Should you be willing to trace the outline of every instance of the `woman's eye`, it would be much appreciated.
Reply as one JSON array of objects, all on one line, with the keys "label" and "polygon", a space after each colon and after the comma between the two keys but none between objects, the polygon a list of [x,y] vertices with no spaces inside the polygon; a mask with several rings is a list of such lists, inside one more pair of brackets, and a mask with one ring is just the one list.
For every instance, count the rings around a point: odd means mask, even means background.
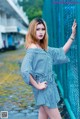
[{"label": "woman's eye", "polygon": [[45,30],[45,28],[42,28],[42,30]]},{"label": "woman's eye", "polygon": [[41,29],[37,28],[36,31],[37,29],[37,31]]},{"label": "woman's eye", "polygon": [[35,30],[39,31],[40,30],[44,31],[46,29],[44,28],[40,28],[42,29],[38,28]]}]

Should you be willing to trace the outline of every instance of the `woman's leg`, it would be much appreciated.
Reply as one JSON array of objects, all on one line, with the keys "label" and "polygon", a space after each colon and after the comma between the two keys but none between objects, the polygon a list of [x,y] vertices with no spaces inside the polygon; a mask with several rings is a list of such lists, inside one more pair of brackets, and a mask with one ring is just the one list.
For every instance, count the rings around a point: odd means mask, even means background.
[{"label": "woman's leg", "polygon": [[44,107],[44,108],[50,119],[62,119],[59,111],[58,108],[52,108]]},{"label": "woman's leg", "polygon": [[38,119],[48,119],[48,116],[43,107],[44,106],[40,106],[39,111],[39,115]]}]

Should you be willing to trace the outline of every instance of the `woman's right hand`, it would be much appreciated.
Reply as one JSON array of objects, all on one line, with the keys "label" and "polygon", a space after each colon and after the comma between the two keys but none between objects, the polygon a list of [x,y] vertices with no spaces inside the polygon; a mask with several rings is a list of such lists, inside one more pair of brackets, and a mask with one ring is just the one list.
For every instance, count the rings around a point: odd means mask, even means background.
[{"label": "woman's right hand", "polygon": [[47,81],[42,82],[40,83],[39,81],[38,84],[38,89],[41,90],[46,88],[47,86]]}]

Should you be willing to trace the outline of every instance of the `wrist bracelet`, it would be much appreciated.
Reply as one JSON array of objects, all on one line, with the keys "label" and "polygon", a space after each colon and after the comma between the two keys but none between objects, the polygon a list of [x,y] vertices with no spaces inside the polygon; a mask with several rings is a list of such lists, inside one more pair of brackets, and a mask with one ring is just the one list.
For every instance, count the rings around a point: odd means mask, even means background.
[{"label": "wrist bracelet", "polygon": [[70,37],[71,40],[74,40],[74,38]]}]

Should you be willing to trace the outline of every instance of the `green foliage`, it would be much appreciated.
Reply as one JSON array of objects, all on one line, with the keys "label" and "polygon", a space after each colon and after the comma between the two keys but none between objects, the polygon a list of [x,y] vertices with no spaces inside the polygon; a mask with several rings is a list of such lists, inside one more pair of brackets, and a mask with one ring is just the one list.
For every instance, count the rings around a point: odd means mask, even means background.
[{"label": "green foliage", "polygon": [[43,1],[44,0],[18,0],[19,5],[23,7],[24,13],[25,11],[27,16],[28,16],[30,22],[33,18],[39,17],[42,17]]}]

